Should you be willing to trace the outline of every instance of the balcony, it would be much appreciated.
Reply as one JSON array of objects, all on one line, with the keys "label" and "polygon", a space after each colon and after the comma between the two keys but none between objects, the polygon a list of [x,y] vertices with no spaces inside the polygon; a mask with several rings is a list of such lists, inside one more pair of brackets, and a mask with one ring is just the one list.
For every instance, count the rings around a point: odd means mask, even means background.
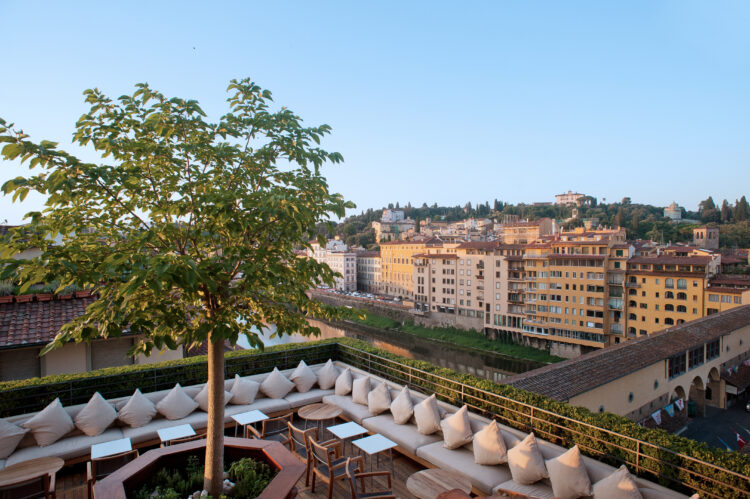
[{"label": "balcony", "polygon": [[625,284],[626,287],[635,288],[639,288],[641,287],[639,283],[631,281],[627,281]]}]

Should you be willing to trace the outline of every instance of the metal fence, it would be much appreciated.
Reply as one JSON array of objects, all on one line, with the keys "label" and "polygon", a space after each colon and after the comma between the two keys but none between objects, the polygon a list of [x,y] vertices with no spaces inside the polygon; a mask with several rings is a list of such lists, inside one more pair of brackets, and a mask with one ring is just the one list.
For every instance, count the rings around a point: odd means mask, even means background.
[{"label": "metal fence", "polygon": [[610,464],[626,464],[640,476],[658,481],[672,488],[683,490],[687,487],[698,490],[702,497],[711,497],[719,499],[730,496],[737,497],[750,497],[750,477],[700,459],[610,430],[597,426],[444,377],[347,345],[338,344],[338,356],[339,360],[394,382],[407,385],[419,391],[436,394],[440,399],[458,406],[466,404],[472,411],[497,420],[508,426],[525,431],[533,431],[543,439],[564,446],[577,444],[584,453]]}]

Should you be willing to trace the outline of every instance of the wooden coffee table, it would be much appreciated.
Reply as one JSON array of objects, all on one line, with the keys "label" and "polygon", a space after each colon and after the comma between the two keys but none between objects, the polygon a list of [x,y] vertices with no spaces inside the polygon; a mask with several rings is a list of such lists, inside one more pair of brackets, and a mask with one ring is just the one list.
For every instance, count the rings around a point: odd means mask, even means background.
[{"label": "wooden coffee table", "polygon": [[23,483],[38,478],[45,478],[45,487],[48,487],[50,492],[54,491],[54,479],[56,472],[60,470],[64,465],[64,460],[58,457],[43,457],[14,464],[0,470],[0,487],[5,487],[10,485]]},{"label": "wooden coffee table", "polygon": [[320,403],[315,403],[303,407],[298,410],[298,416],[308,421],[315,421],[318,429],[318,440],[323,440],[321,433],[321,421],[325,421],[329,420],[334,421],[342,413],[342,409],[334,404]]},{"label": "wooden coffee table", "polygon": [[471,492],[472,486],[470,480],[456,473],[436,468],[434,469],[428,469],[417,472],[411,475],[406,482],[407,489],[415,496],[420,499],[434,499],[442,493],[456,489],[463,491],[467,494]]}]

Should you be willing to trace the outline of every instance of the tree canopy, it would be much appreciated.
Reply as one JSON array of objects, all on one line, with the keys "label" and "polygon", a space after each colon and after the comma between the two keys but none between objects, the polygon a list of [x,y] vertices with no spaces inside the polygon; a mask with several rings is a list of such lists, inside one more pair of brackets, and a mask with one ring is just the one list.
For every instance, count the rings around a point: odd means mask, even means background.
[{"label": "tree canopy", "polygon": [[[168,98],[145,84],[138,84],[134,93],[113,100],[96,89],[83,92],[91,109],[78,120],[73,141],[96,151],[103,158],[101,163],[84,162],[48,141],[33,142],[23,131],[0,119],[0,140],[4,159],[27,162],[33,174],[6,182],[1,190],[21,202],[31,190],[47,197],[44,210],[26,214],[30,225],[13,231],[3,247],[1,278],[14,280],[26,288],[36,283],[58,281],[61,289],[70,285],[93,289],[100,296],[81,316],[65,326],[49,347],[131,332],[138,339],[133,353],[209,341],[210,433],[223,424],[223,341],[235,343],[243,333],[254,346],[262,344],[250,327],[274,323],[279,334],[318,332],[305,321],[305,314],[331,318],[345,312],[308,299],[304,291],[322,282],[332,287],[334,274],[325,264],[296,256],[295,250],[309,246],[309,239],[316,234],[316,224],[343,215],[352,204],[330,190],[320,168],[326,163],[341,163],[342,155],[319,148],[321,138],[330,132],[329,126],[304,127],[299,116],[285,108],[271,111],[272,94],[248,79],[233,80],[228,88],[229,111],[213,124],[195,100]],[[41,257],[17,261],[10,257],[27,247],[41,248]],[[206,464],[207,487],[214,488],[219,471]],[[213,451],[221,440],[217,433]]]}]

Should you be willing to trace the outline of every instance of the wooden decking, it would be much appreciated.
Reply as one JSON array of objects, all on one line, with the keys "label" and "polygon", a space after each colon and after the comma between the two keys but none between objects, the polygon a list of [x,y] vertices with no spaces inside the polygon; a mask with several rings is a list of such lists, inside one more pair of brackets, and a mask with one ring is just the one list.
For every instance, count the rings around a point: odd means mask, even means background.
[{"label": "wooden decking", "polygon": [[[56,490],[58,499],[88,499],[88,490],[86,482],[85,463],[60,470],[57,475],[57,483]],[[413,499],[413,495],[409,493],[406,487],[406,481],[410,475],[425,467],[402,455],[394,452],[392,473],[393,479],[394,493],[398,498]],[[304,476],[297,484],[299,499],[325,499],[328,495],[328,489],[326,484],[318,482],[314,494],[309,487],[305,487]],[[335,485],[333,491],[333,499],[351,499],[351,494],[348,481],[344,480],[338,480]],[[390,470],[390,462],[387,457],[380,459],[379,470]],[[385,486],[385,480],[378,478],[375,485]],[[367,469],[364,471],[369,471],[369,460],[366,465]]]}]

